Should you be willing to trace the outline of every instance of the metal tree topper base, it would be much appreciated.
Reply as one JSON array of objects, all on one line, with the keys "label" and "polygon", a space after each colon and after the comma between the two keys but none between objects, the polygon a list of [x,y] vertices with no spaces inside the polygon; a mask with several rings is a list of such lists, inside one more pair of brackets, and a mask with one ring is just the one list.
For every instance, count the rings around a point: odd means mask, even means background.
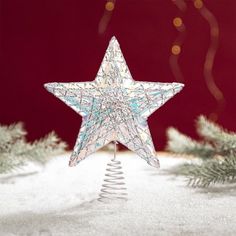
[{"label": "metal tree topper base", "polygon": [[127,194],[125,184],[123,181],[124,180],[123,173],[120,161],[116,160],[117,147],[117,143],[118,142],[114,141],[114,155],[110,162],[107,164],[107,168],[106,169],[107,173],[105,175],[104,183],[102,186],[101,191],[99,195],[98,201],[103,202],[108,202],[114,200],[127,200]]}]

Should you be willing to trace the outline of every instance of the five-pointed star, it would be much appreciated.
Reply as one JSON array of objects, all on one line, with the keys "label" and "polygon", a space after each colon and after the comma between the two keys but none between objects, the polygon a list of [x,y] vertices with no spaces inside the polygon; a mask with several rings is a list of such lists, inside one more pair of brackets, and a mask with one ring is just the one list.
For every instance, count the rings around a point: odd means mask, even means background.
[{"label": "five-pointed star", "polygon": [[82,122],[81,127],[73,152],[71,156],[69,165],[73,166],[86,157],[112,141],[118,141],[147,161],[151,166],[159,167],[159,162],[156,156],[155,150],[147,122],[148,117],[174,95],[182,89],[183,84],[177,83],[141,82],[137,82],[133,80],[117,41],[114,36],[110,42],[97,75],[94,81],[88,82],[60,83],[49,83],[45,84],[46,89],[52,93],[82,116]]}]

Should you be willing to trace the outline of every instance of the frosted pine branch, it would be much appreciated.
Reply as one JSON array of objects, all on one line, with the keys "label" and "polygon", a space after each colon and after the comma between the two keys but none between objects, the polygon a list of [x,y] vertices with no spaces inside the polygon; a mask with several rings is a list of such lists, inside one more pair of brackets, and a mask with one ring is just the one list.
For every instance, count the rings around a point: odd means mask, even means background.
[{"label": "frosted pine branch", "polygon": [[196,141],[189,137],[183,134],[176,129],[172,127],[167,129],[167,133],[168,141],[167,146],[167,150],[173,152],[181,154],[188,154],[203,158],[209,158],[214,156],[215,155],[215,151],[213,147],[209,144],[201,142]]},{"label": "frosted pine branch", "polygon": [[236,182],[236,157],[234,156],[230,156],[221,161],[216,159],[205,161],[200,165],[191,164],[183,166],[186,171],[185,173],[187,174],[189,181],[189,185],[196,187],[207,187],[211,184],[221,183],[222,184],[227,183],[231,183]]},{"label": "frosted pine branch", "polygon": [[213,144],[217,150],[218,154],[223,156],[226,155],[236,154],[236,133],[227,131],[215,123],[206,119],[204,116],[200,116],[197,121],[197,130],[200,136],[207,141]]},{"label": "frosted pine branch", "polygon": [[12,146],[19,140],[25,140],[25,137],[27,133],[23,128],[23,123],[19,122],[17,123],[15,123],[8,126],[6,125],[0,125],[0,153],[9,152]]},{"label": "frosted pine branch", "polygon": [[23,123],[16,123],[18,124],[13,124],[9,126],[4,125],[0,125],[0,173],[5,173],[20,167],[30,160],[31,161],[37,162],[42,164],[46,162],[51,156],[59,154],[64,152],[67,146],[65,142],[61,141],[61,139],[53,132],[49,133],[48,135],[43,138],[32,143],[26,142],[26,135],[27,133],[23,127]]},{"label": "frosted pine branch", "polygon": [[25,164],[24,160],[23,160],[20,158],[15,159],[15,157],[10,155],[6,153],[1,153],[0,156],[0,174],[2,173],[6,173],[16,169],[24,165]]},{"label": "frosted pine branch", "polygon": [[16,153],[18,157],[25,158],[23,159],[28,159],[35,162],[43,163],[48,160],[48,157],[51,156],[63,153],[64,152],[66,147],[67,147],[66,143],[61,141],[59,137],[54,133],[56,132],[52,132],[47,135],[47,136],[36,141],[31,144],[31,143],[18,142],[13,149],[14,153]]},{"label": "frosted pine branch", "polygon": [[196,141],[185,135],[173,128],[169,128],[167,131],[168,141],[167,149],[176,153],[189,154],[202,158],[196,165],[195,161],[190,164],[185,164],[177,167],[170,171],[173,173],[187,176],[190,186],[207,187],[212,184],[217,183],[229,183],[236,182],[236,133],[227,131],[215,123],[207,119],[203,116],[200,116],[197,121],[197,131],[203,139],[202,141]]}]

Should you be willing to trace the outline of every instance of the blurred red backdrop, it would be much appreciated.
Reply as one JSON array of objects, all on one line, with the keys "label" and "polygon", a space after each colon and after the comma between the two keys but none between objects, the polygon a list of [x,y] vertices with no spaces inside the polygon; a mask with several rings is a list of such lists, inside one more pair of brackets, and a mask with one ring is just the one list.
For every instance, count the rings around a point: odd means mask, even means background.
[{"label": "blurred red backdrop", "polygon": [[[43,83],[50,82],[89,81],[94,79],[110,39],[114,34],[118,40],[131,72],[135,80],[170,82],[176,81],[169,64],[169,59],[172,45],[179,33],[173,25],[173,19],[181,15],[183,21],[186,27],[186,35],[179,58],[179,64],[185,80],[185,87],[183,91],[167,103],[149,118],[149,124],[155,145],[158,150],[164,147],[166,139],[165,134],[167,126],[173,126],[190,135],[195,136],[194,121],[199,114],[209,115],[216,110],[217,102],[208,90],[204,79],[203,68],[206,54],[210,44],[210,30],[208,22],[204,19],[191,1],[185,1],[187,9],[183,12],[179,9],[174,1],[168,0],[147,0],[143,1],[127,0],[117,0],[113,11],[107,13],[104,7],[107,1],[51,0],[34,1],[30,0],[1,0],[0,27],[1,36],[0,61],[1,90],[0,95],[0,123],[7,124],[18,121],[23,121],[29,133],[29,139],[33,140],[42,136],[51,130],[55,130],[58,134],[72,146],[75,140],[80,127],[81,118],[71,109],[47,92],[43,87]],[[215,16],[219,25],[219,47],[217,51],[213,69],[213,73],[216,83],[223,93],[226,100],[226,104],[218,119],[218,123],[231,130],[235,130],[236,126],[236,97],[235,67],[236,57],[236,0],[205,0],[205,5]],[[107,21],[107,25],[101,25],[101,19]]]}]

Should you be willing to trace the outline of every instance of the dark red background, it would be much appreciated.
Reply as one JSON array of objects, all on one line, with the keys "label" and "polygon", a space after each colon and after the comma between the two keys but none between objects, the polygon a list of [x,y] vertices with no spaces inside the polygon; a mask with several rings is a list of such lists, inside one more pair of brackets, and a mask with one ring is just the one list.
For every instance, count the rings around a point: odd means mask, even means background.
[{"label": "dark red background", "polygon": [[[51,130],[55,130],[63,139],[73,145],[80,127],[81,118],[71,109],[47,92],[43,87],[43,83],[50,82],[89,81],[94,79],[110,39],[113,35],[117,37],[131,72],[135,80],[170,82],[176,81],[169,67],[170,48],[178,33],[172,23],[174,17],[179,16],[180,11],[171,0],[117,0],[116,5],[106,31],[102,34],[98,34],[98,24],[104,13],[104,8],[106,1],[52,0],[1,0],[0,27],[1,31],[0,64],[1,87],[0,92],[0,123],[7,124],[18,121],[24,121],[31,140],[42,136]],[[184,43],[180,57],[180,65],[184,75],[186,88],[149,118],[151,132],[157,149],[163,148],[165,143],[165,131],[168,126],[175,126],[185,133],[195,136],[194,121],[199,114],[209,115],[216,108],[217,103],[207,89],[203,75],[203,66],[205,57],[210,41],[209,26],[206,21],[193,6],[192,1],[187,1],[187,9],[183,16],[187,31],[187,36]],[[236,97],[235,69],[236,55],[236,0],[205,0],[205,5],[211,10],[218,20],[220,32],[220,45],[217,52],[213,72],[217,84],[223,92],[226,100],[226,105],[218,120],[220,124],[231,130],[236,130]]]}]

